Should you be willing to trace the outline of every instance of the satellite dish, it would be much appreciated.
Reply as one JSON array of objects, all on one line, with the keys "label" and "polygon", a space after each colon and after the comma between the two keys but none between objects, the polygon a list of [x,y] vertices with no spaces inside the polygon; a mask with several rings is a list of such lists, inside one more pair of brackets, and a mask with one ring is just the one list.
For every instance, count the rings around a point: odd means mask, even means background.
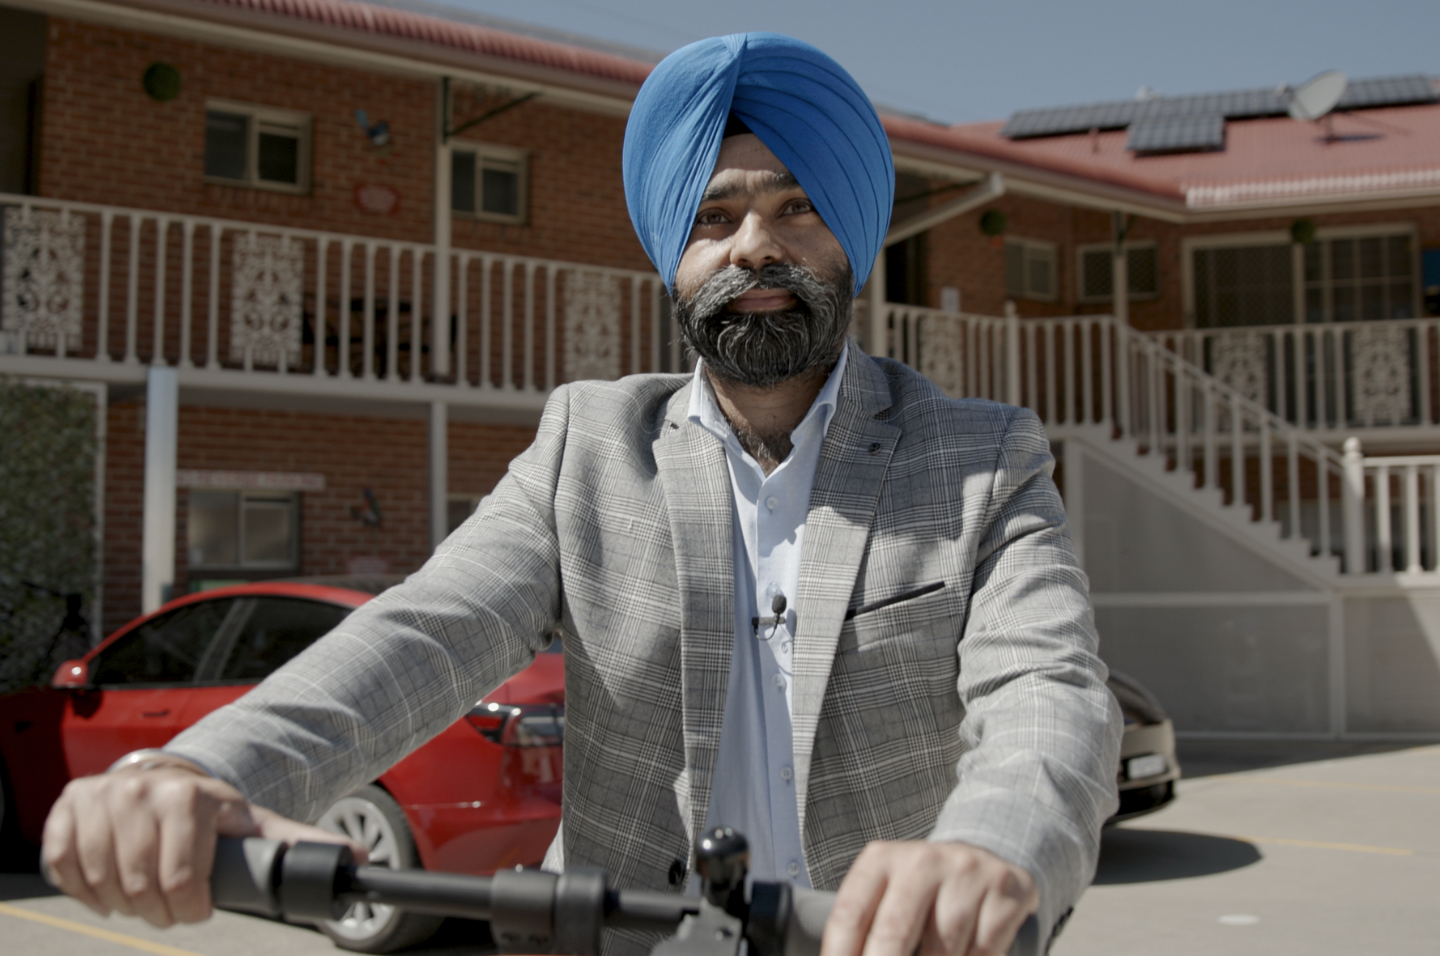
[{"label": "satellite dish", "polygon": [[1296,120],[1313,121],[1321,119],[1334,109],[1346,92],[1348,80],[1344,72],[1333,70],[1320,73],[1303,84],[1291,93],[1288,108],[1289,115]]}]

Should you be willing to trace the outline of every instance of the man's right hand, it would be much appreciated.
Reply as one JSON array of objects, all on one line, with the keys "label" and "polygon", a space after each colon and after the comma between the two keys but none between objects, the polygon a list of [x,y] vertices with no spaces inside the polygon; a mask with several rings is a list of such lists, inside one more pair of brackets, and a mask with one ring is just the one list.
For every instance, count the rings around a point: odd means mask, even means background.
[{"label": "man's right hand", "polygon": [[163,767],[128,769],[72,780],[53,807],[44,827],[42,862],[52,883],[102,916],[115,912],[138,916],[159,927],[208,919],[212,911],[209,883],[217,836],[260,836],[292,844],[301,840],[348,844],[362,863],[367,859],[365,848],[336,834],[290,820],[261,807],[248,804],[237,789],[177,759]]}]

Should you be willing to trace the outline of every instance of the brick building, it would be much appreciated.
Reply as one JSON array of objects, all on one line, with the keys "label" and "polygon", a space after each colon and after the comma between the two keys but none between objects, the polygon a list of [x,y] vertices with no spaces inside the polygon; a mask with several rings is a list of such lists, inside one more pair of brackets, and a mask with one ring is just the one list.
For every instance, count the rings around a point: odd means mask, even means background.
[{"label": "brick building", "polygon": [[[564,380],[686,368],[661,288],[628,223],[619,173],[625,114],[656,57],[400,0],[0,0],[0,199],[5,226],[0,312],[0,375],[90,384],[104,400],[102,615],[107,629],[179,592],[221,580],[415,569],[528,443],[547,394]],[[1328,121],[1296,123],[1275,91],[1062,109],[955,127],[885,115],[897,169],[897,202],[886,249],[857,309],[856,335],[867,349],[915,364],[951,392],[1029,404],[1047,421],[1103,622],[1146,681],[1182,699],[1127,640],[1127,612],[1163,600],[1127,584],[1169,561],[1178,580],[1151,588],[1172,596],[1206,575],[1201,546],[1163,549],[1103,511],[1099,463],[1152,490],[1184,478],[1164,499],[1256,560],[1348,609],[1344,581],[1359,576],[1410,608],[1412,579],[1440,580],[1433,483],[1415,497],[1366,463],[1354,507],[1341,514],[1344,439],[1358,436],[1369,450],[1440,452],[1440,331],[1431,320],[1440,273],[1440,102],[1429,77],[1358,82]],[[1308,702],[1256,725],[1304,733],[1440,727],[1440,704],[1373,720],[1344,702],[1364,697],[1347,667],[1345,612],[1320,626],[1321,663]],[[1292,597],[1234,600],[1222,573],[1204,587],[1206,608],[1294,606]],[[1190,726],[1231,728],[1196,697]],[[1426,657],[1408,636],[1403,660]]]}]

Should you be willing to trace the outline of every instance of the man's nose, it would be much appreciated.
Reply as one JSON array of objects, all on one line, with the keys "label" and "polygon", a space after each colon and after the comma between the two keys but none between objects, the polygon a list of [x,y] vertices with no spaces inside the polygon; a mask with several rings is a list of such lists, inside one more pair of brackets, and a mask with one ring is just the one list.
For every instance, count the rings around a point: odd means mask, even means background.
[{"label": "man's nose", "polygon": [[732,240],[730,251],[730,264],[755,269],[783,260],[784,251],[768,221],[764,216],[751,212],[743,218]]}]

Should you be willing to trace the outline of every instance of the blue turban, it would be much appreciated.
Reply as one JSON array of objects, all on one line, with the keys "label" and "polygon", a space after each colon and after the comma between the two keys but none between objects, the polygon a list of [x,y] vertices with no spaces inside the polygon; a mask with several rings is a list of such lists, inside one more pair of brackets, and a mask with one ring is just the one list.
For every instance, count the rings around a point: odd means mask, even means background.
[{"label": "blue turban", "polygon": [[644,83],[634,103],[626,130],[623,158],[623,178],[630,217],[648,255],[671,290],[704,191],[713,172],[729,115],[734,113],[792,172],[846,253],[854,273],[856,294],[868,278],[888,227],[893,204],[894,170],[887,136],[869,100],[843,67],[815,47],[784,35],[760,32],[706,39],[680,49],[663,60]]}]

